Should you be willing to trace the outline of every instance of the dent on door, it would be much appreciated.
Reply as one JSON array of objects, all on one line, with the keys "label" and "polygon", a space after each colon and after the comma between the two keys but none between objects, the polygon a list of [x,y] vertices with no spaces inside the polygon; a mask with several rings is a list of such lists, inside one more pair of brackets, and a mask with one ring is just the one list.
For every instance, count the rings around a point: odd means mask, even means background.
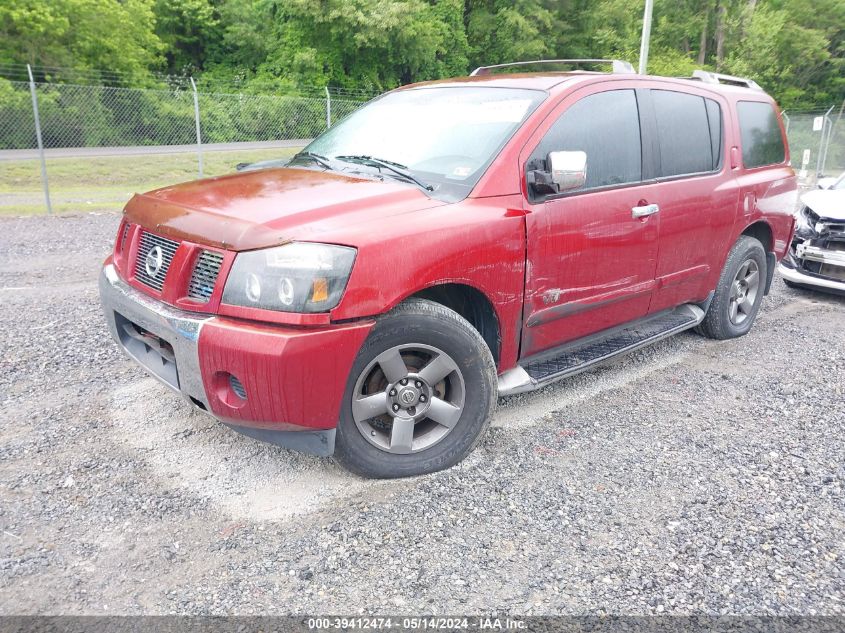
[{"label": "dent on door", "polygon": [[654,286],[658,229],[657,216],[634,217],[632,209],[644,200],[635,187],[616,192],[599,192],[546,203],[540,211],[529,215],[528,277],[525,310],[525,327],[522,350],[523,357],[645,315]]}]

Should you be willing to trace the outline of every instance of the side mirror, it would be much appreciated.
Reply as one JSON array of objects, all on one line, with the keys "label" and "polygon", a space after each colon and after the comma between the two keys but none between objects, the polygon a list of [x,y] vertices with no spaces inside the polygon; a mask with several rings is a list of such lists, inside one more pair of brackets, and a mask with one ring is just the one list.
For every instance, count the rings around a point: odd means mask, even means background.
[{"label": "side mirror", "polygon": [[551,173],[552,182],[557,186],[558,192],[569,191],[583,187],[586,181],[587,154],[583,151],[559,151],[549,153],[547,161],[548,168]]}]

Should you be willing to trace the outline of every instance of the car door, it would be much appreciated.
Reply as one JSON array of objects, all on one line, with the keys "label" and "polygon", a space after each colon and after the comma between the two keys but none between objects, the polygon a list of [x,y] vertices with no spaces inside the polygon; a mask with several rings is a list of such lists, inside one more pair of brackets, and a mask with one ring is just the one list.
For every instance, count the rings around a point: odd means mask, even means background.
[{"label": "car door", "polygon": [[725,117],[729,110],[726,102],[720,95],[693,88],[679,92],[671,83],[664,88],[653,88],[644,95],[642,104],[645,109],[653,108],[658,183],[655,187],[655,198],[660,200],[660,245],[655,276],[656,286],[650,310],[653,314],[687,302],[702,302],[715,285],[723,257],[730,245],[739,197],[738,181],[730,170],[724,141]]},{"label": "car door", "polygon": [[644,155],[636,83],[614,82],[594,85],[571,94],[562,101],[528,143],[520,161],[525,173],[545,168],[550,151],[582,151],[587,153],[586,182],[578,190],[543,196],[527,186],[527,267],[521,356],[529,356],[582,337],[647,315],[654,286],[660,217],[654,206],[654,182],[649,180],[653,166],[649,149]]}]

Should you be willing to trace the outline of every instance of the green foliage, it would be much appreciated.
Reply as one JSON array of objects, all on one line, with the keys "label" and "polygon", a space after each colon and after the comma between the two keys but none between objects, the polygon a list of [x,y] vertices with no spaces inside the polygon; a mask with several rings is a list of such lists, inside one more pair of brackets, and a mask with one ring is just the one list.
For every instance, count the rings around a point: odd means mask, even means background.
[{"label": "green foliage", "polygon": [[271,4],[274,45],[269,47],[267,59],[258,67],[258,76],[286,77],[301,85],[359,87],[382,89],[413,81],[443,77],[466,68],[467,45],[461,18],[463,4],[455,0],[442,0],[433,4],[420,0],[287,0]]},{"label": "green foliage", "polygon": [[4,79],[0,79],[0,119],[3,123],[3,133],[0,139],[0,147],[9,148],[27,148],[35,145],[34,118],[32,109],[30,92],[20,85],[15,85]]},{"label": "green foliage", "polygon": [[486,65],[518,60],[542,59],[553,55],[553,51],[549,44],[554,42],[554,14],[535,0],[520,0],[514,2],[471,0],[468,2],[467,35],[470,42],[472,66]]},{"label": "green foliage", "polygon": [[[837,59],[831,47],[831,35],[836,38],[836,33],[816,26],[824,25],[826,21],[816,18],[809,20],[805,13],[796,12],[796,3],[788,3],[782,9],[763,5],[745,20],[743,37],[725,59],[725,70],[735,74],[754,77],[763,86],[778,97],[782,106],[789,107],[814,103],[826,103],[841,99],[845,88],[843,77],[845,62],[841,56]],[[838,37],[842,38],[842,26],[845,22],[845,3],[827,3],[833,17],[838,6],[840,29]],[[826,5],[822,3],[805,4],[806,11],[816,10]]]},{"label": "green foliage", "polygon": [[83,70],[102,69],[124,73],[134,81],[143,84],[149,80],[149,70],[159,68],[164,47],[154,31],[156,18],[151,0],[0,0],[0,63],[14,63],[53,67],[70,67]]},{"label": "green foliage", "polygon": [[221,38],[219,21],[214,8],[209,0],[155,0],[156,32],[165,46],[168,70],[179,72],[186,70],[201,70],[208,54]]},{"label": "green foliage", "polygon": [[[127,72],[136,86],[154,83],[151,71],[195,74],[205,89],[262,92],[328,85],[352,89],[381,90],[411,82],[462,75],[478,65],[552,57],[620,57],[637,62],[643,5],[629,0],[0,0],[0,62]],[[649,73],[684,76],[701,67],[753,77],[787,107],[839,102],[845,95],[845,3],[841,0],[655,0]]]}]

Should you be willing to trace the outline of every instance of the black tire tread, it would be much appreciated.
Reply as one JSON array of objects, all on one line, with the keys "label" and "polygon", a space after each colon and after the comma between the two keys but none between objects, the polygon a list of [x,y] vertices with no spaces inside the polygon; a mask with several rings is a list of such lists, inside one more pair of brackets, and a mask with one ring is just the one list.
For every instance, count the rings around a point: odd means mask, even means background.
[{"label": "black tire tread", "polygon": [[[737,334],[730,323],[728,313],[729,292],[727,290],[732,282],[741,261],[747,257],[751,251],[759,249],[762,256],[763,266],[760,271],[761,276],[765,276],[766,272],[765,266],[767,265],[764,248],[761,242],[755,238],[747,235],[741,235],[730,250],[718,282],[713,300],[704,319],[694,330],[700,334],[711,339],[722,340],[733,338],[747,332]],[[756,314],[751,322],[752,325]]]},{"label": "black tire tread", "polygon": [[[379,335],[407,317],[422,316],[440,323],[440,327],[457,329],[471,339],[481,361],[486,384],[491,391],[482,414],[485,420],[473,440],[465,449],[430,468],[426,468],[424,472],[432,472],[452,466],[474,450],[488,430],[497,401],[497,372],[495,362],[488,346],[478,331],[465,319],[454,311],[441,304],[426,299],[412,298],[404,301],[385,314],[377,317],[376,324],[358,354],[369,355],[371,348],[379,343]],[[379,478],[408,476],[415,473],[405,473],[399,472],[388,474],[368,467],[368,464],[357,455],[347,450],[339,431],[334,457],[339,463],[349,470],[361,476]],[[343,405],[345,406],[357,376],[350,375]]]}]

